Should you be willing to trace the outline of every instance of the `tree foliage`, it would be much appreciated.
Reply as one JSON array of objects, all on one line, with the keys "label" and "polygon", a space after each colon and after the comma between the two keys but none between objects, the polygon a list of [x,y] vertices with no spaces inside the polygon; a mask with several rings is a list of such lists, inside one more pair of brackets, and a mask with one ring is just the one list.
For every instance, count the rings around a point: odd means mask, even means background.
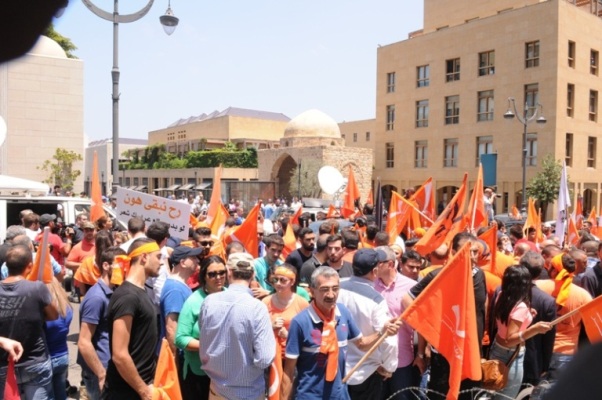
[{"label": "tree foliage", "polygon": [[555,202],[558,197],[559,191],[560,181],[562,170],[562,163],[554,159],[553,155],[549,154],[542,160],[542,167],[539,173],[534,178],[530,180],[526,189],[527,196],[535,198],[538,202],[542,210],[542,215],[545,216],[547,211],[548,204]]},{"label": "tree foliage", "polygon": [[73,163],[77,161],[82,161],[83,159],[81,155],[73,151],[61,148],[57,148],[51,160],[47,160],[40,166],[36,168],[45,171],[49,174],[47,179],[42,182],[54,185],[59,185],[67,190],[72,190],[74,181],[81,175],[81,170],[73,170]]},{"label": "tree foliage", "polygon": [[73,53],[73,51],[77,50],[77,46],[68,38],[62,35],[55,30],[53,24],[50,24],[44,33],[44,36],[46,36],[58,43],[65,52],[68,58],[77,59],[77,57]]}]

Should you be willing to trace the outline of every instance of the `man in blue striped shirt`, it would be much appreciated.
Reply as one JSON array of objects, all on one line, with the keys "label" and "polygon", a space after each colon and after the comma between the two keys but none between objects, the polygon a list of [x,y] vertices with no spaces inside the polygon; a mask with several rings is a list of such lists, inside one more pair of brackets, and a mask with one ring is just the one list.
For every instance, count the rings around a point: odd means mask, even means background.
[{"label": "man in blue striped shirt", "polygon": [[253,258],[247,253],[232,253],[228,259],[227,266],[230,273],[230,284],[228,290],[207,296],[202,305],[199,317],[200,346],[199,351],[203,369],[211,379],[210,399],[247,400],[265,400],[266,385],[263,372],[275,360],[276,344],[267,307],[260,301],[254,298],[249,286],[254,277]]}]

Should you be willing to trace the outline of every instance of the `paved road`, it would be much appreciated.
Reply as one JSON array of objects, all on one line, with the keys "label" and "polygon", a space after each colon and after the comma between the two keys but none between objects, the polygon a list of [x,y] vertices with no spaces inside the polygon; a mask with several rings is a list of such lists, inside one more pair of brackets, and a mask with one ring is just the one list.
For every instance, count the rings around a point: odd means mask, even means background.
[{"label": "paved road", "polygon": [[[73,310],[73,319],[70,327],[70,331],[67,340],[69,355],[69,367],[68,378],[71,385],[77,387],[79,390],[81,379],[81,368],[77,363],[77,343],[79,336],[79,304],[71,303]],[[74,395],[69,397],[71,399],[79,399],[79,392]]]}]

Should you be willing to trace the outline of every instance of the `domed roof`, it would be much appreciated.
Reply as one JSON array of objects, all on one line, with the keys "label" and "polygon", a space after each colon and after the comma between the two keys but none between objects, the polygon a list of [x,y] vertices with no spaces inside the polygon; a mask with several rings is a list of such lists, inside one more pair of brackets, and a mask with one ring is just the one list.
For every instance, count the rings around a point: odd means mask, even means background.
[{"label": "domed roof", "polygon": [[27,53],[35,55],[51,57],[60,58],[67,58],[66,53],[58,43],[51,39],[45,36],[40,36],[38,40],[32,49]]},{"label": "domed roof", "polygon": [[284,135],[285,138],[308,137],[335,138],[340,139],[341,135],[339,127],[335,120],[326,114],[316,109],[312,109],[302,113],[290,121],[285,128]]}]

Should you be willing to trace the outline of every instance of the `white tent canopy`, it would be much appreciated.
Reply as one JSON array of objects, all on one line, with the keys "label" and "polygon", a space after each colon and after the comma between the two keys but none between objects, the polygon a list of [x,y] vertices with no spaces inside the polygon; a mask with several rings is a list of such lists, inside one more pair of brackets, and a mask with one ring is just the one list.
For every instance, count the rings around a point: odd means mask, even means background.
[{"label": "white tent canopy", "polygon": [[34,192],[46,194],[49,192],[49,185],[35,181],[4,175],[0,175],[0,192],[4,193],[9,192]]}]

